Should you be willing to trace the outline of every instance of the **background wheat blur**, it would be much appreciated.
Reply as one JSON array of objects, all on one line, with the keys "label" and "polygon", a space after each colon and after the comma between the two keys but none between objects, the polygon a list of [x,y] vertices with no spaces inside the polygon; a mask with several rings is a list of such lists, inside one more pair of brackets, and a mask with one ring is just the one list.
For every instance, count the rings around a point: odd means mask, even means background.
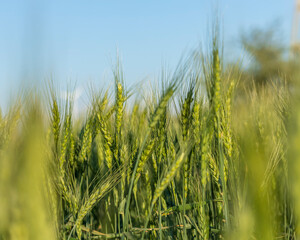
[{"label": "background wheat blur", "polygon": [[162,73],[161,87],[149,89],[144,95],[126,87],[120,62],[114,69],[114,93],[109,89],[92,90],[88,110],[78,118],[73,117],[73,100],[70,94],[65,102],[59,98],[59,91],[51,81],[46,89],[47,97],[43,98],[32,91],[17,101],[0,118],[0,239],[200,239],[300,239],[300,130],[299,83],[294,75],[277,73],[259,75],[258,85],[248,79],[237,64],[224,68],[221,45],[215,33],[208,56],[196,50],[181,61],[173,74]]}]

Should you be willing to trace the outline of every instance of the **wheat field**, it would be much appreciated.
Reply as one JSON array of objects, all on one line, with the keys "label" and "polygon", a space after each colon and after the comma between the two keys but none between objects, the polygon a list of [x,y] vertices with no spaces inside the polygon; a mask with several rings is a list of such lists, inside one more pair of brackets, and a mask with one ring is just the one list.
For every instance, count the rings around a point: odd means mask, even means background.
[{"label": "wheat field", "polygon": [[71,94],[65,102],[58,97],[59,92],[51,82],[46,89],[47,97],[32,91],[12,104],[7,112],[0,117],[0,239],[66,239],[206,239],[300,239],[300,107],[297,81],[292,89],[283,78],[280,82],[267,84],[260,88],[247,89],[241,92],[238,87],[243,80],[237,68],[224,69],[220,46],[215,38],[208,56],[195,51],[182,60],[172,74],[162,73],[160,87],[149,90],[146,94],[138,93],[136,89],[127,89],[120,63],[114,69],[114,89],[99,89],[92,92],[87,110],[78,117],[72,116],[74,103]]}]

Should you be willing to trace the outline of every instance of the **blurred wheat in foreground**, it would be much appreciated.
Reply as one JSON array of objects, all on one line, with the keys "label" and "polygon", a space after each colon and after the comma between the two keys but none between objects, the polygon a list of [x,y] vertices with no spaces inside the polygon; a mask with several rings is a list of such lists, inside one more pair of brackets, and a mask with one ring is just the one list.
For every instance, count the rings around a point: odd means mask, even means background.
[{"label": "blurred wheat in foreground", "polygon": [[[300,239],[300,112],[298,84],[288,85],[284,78],[257,88],[247,89],[241,93],[239,82],[243,81],[236,69],[224,70],[217,41],[214,40],[210,55],[206,56],[196,53],[180,64],[172,75],[163,74],[161,87],[146,93],[143,98],[125,88],[121,67],[117,66],[114,72],[115,94],[108,89],[92,93],[91,102],[85,115],[74,119],[72,95],[63,103],[58,97],[52,84],[48,89],[48,96],[46,100],[33,93],[25,97],[26,102],[16,101],[6,114],[0,117],[0,239],[200,239]],[[135,101],[128,102],[135,97]]]}]

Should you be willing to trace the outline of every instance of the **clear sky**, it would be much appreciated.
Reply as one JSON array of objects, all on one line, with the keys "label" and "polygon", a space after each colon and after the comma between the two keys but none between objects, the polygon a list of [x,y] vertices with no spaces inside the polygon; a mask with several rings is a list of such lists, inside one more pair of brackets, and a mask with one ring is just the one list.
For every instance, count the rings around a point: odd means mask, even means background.
[{"label": "clear sky", "polygon": [[162,66],[166,65],[171,67],[175,66],[183,52],[196,46],[200,43],[207,44],[209,26],[214,18],[215,9],[217,5],[224,27],[224,38],[226,53],[234,56],[237,46],[237,40],[241,30],[249,30],[255,27],[262,27],[270,25],[275,20],[279,20],[281,33],[285,42],[289,43],[294,1],[290,0],[200,0],[196,1],[182,0],[150,0],[146,1],[116,0],[99,0],[75,1],[59,0],[43,1],[10,0],[1,2],[0,12],[0,106],[4,107],[11,95],[24,86],[24,82],[38,84],[53,76],[55,82],[59,83],[64,88],[67,83],[77,82],[77,86],[85,88],[90,81],[99,83],[104,86],[108,86],[112,67],[118,51],[124,70],[126,82],[130,85],[142,79],[158,76]]}]

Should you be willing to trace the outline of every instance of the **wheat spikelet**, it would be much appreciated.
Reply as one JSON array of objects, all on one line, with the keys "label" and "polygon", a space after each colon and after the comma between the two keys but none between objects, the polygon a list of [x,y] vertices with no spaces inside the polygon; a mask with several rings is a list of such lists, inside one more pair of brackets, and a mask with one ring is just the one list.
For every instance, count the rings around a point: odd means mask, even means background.
[{"label": "wheat spikelet", "polygon": [[[183,104],[182,110],[181,115],[182,113],[182,131],[183,141],[187,141],[186,140],[189,135],[190,115],[191,108],[191,104],[193,100],[192,95],[193,97],[193,87],[190,87],[190,89],[187,95]],[[189,176],[190,163],[190,159],[187,157],[184,162],[183,171],[184,178],[183,179],[183,197],[184,213],[183,213],[185,216],[185,206],[188,194]],[[186,230],[184,226],[184,236],[186,236]],[[185,224],[185,219],[184,222]]]},{"label": "wheat spikelet", "polygon": [[114,156],[117,161],[119,158],[119,143],[121,136],[121,127],[123,115],[123,108],[125,97],[124,98],[123,88],[121,83],[117,81],[116,84],[116,99],[115,108],[116,112],[115,121],[115,141]]},{"label": "wheat spikelet", "polygon": [[106,124],[100,113],[97,114],[97,115],[100,125],[100,131],[104,140],[105,156],[106,162],[109,169],[111,169],[113,164],[113,154],[111,149],[112,147],[112,138],[106,126]]},{"label": "wheat spikelet", "polygon": [[157,200],[161,195],[165,189],[171,181],[175,175],[177,171],[180,167],[181,165],[184,161],[186,153],[185,152],[181,152],[174,163],[173,163],[164,177],[158,186],[157,186],[153,195],[152,203],[151,205],[153,206]]},{"label": "wheat spikelet", "polygon": [[234,90],[235,86],[235,85],[234,81],[231,81],[230,84],[229,88],[227,92],[225,105],[226,107],[225,106],[225,111],[227,115],[227,116],[230,120],[231,114],[231,110],[232,94]]},{"label": "wheat spikelet", "polygon": [[170,185],[171,183],[171,188],[174,200],[175,205],[178,205],[179,204],[177,195],[176,190],[175,182],[173,178],[171,182]]},{"label": "wheat spikelet", "polygon": [[60,115],[57,102],[53,97],[52,102],[51,113],[52,113],[51,117],[52,127],[52,131],[54,139],[54,143],[57,151],[59,139],[60,133]]},{"label": "wheat spikelet", "polygon": [[109,169],[112,169],[113,161],[113,154],[108,144],[105,144],[105,158],[107,166]]},{"label": "wheat spikelet", "polygon": [[71,166],[75,165],[74,164],[75,150],[75,141],[74,136],[72,132],[70,132],[70,144],[69,157],[69,161]]},{"label": "wheat spikelet", "polygon": [[65,120],[64,127],[64,135],[62,140],[60,152],[59,163],[60,172],[62,176],[62,178],[65,174],[64,164],[66,159],[67,148],[68,140],[69,142],[70,130],[70,116],[68,115]]},{"label": "wheat spikelet", "polygon": [[221,80],[220,76],[221,72],[220,65],[219,53],[217,48],[216,47],[213,51],[213,64],[212,68],[213,74],[212,73],[213,87],[213,94],[214,92],[213,98],[214,112],[216,117],[220,116],[219,115],[220,103],[221,96],[220,95],[220,88]]},{"label": "wheat spikelet", "polygon": [[194,103],[192,115],[192,123],[193,135],[193,139],[195,143],[195,151],[198,152],[199,152],[201,140],[200,123],[200,104],[198,100],[195,100]]},{"label": "wheat spikelet", "polygon": [[203,137],[201,152],[201,180],[202,186],[206,186],[207,182],[207,158],[209,151],[209,138],[207,134],[206,133]]},{"label": "wheat spikelet", "polygon": [[200,212],[201,226],[202,226],[201,228],[203,239],[208,240],[209,238],[209,220],[207,215],[205,211],[205,203],[206,202],[202,201],[200,207]]},{"label": "wheat spikelet", "polygon": [[165,156],[164,149],[164,145],[165,137],[163,133],[161,132],[163,131],[159,131],[159,135],[158,139],[159,137],[158,144],[159,148],[156,150],[158,150],[157,153],[158,151],[157,156],[158,154],[157,160],[157,164],[160,165],[161,165],[162,161],[162,159],[166,159]]},{"label": "wheat spikelet", "polygon": [[108,92],[106,91],[100,103],[99,110],[99,112],[103,113],[108,103]]},{"label": "wheat spikelet", "polygon": [[99,167],[102,167],[103,162],[104,158],[104,150],[101,137],[102,136],[98,135],[95,140],[96,140],[97,152],[98,159],[98,163]]},{"label": "wheat spikelet", "polygon": [[[184,102],[182,107],[181,118],[182,131],[183,141],[186,141],[187,136],[188,138],[189,131],[190,111],[190,106],[192,102],[192,89],[190,89]],[[188,192],[188,172],[190,167],[189,164],[189,159],[187,158],[184,162],[183,172],[184,176],[184,180],[183,178],[184,184],[184,199],[186,199]]]},{"label": "wheat spikelet", "polygon": [[112,147],[112,138],[107,128],[106,122],[104,120],[101,114],[99,112],[97,115],[100,125],[100,131],[105,141],[110,148]]},{"label": "wheat spikelet", "polygon": [[154,129],[156,125],[159,121],[161,117],[165,111],[165,107],[167,106],[169,100],[172,96],[174,92],[174,86],[172,85],[167,89],[160,100],[160,101],[152,117],[149,125],[150,129]]},{"label": "wheat spikelet", "polygon": [[135,185],[136,185],[138,181],[142,171],[143,171],[144,166],[149,157],[152,152],[155,145],[155,140],[153,139],[152,138],[144,150],[141,156],[137,169],[136,174],[136,178],[134,184]]},{"label": "wheat spikelet", "polygon": [[224,174],[224,178],[225,184],[227,184],[228,176],[228,160],[226,156],[223,156],[224,160],[224,164],[223,168]]},{"label": "wheat spikelet", "polygon": [[219,170],[216,163],[214,159],[211,155],[212,154],[208,154],[208,162],[210,173],[212,174],[214,182],[218,185],[219,185],[219,176],[220,178]]},{"label": "wheat spikelet", "polygon": [[85,200],[83,204],[80,208],[78,212],[76,222],[75,221],[76,230],[79,240],[81,237],[81,224],[84,218],[87,214],[105,195],[106,194],[118,183],[123,173],[124,169],[125,166],[121,166],[116,172],[112,173],[112,175],[108,176],[103,182],[99,182],[95,187],[90,196],[86,199]]},{"label": "wheat spikelet", "polygon": [[[138,146],[137,141],[135,141],[133,146],[129,162],[130,166],[132,166],[134,161],[134,157],[135,158],[138,151]],[[131,176],[131,171],[127,171],[127,182],[129,185]]]},{"label": "wheat spikelet", "polygon": [[120,133],[121,126],[123,115],[123,107],[125,98],[124,96],[122,84],[119,82],[115,83],[117,84],[116,101],[116,124],[116,133]]},{"label": "wheat spikelet", "polygon": [[231,122],[231,109],[232,93],[234,89],[235,86],[233,81],[231,81],[227,94],[225,104],[224,111],[224,115],[223,122],[224,120],[223,127],[224,131],[223,138],[223,143],[226,149],[227,153],[227,154],[230,158],[232,157],[233,145],[232,141]]},{"label": "wheat spikelet", "polygon": [[147,198],[149,201],[150,202],[151,202],[152,196],[151,182],[150,180],[149,171],[148,169],[145,173],[146,186]]},{"label": "wheat spikelet", "polygon": [[193,86],[191,86],[184,101],[182,105],[181,116],[181,120],[182,130],[183,140],[185,141],[188,135],[190,120],[191,106],[193,99]]},{"label": "wheat spikelet", "polygon": [[120,154],[120,161],[121,165],[124,165],[126,160],[127,158],[128,160],[128,148],[124,143],[121,147]]},{"label": "wheat spikelet", "polygon": [[67,187],[65,180],[64,180],[61,175],[58,180],[59,181],[58,185],[60,189],[62,196],[68,204],[69,207],[71,211],[74,215],[77,213],[78,207],[77,200],[75,196],[74,197],[72,193],[69,188],[70,187]]},{"label": "wheat spikelet", "polygon": [[228,128],[227,131],[224,133],[223,138],[223,143],[225,147],[227,155],[230,157],[232,157],[233,148],[232,135],[230,130]]},{"label": "wheat spikelet", "polygon": [[86,200],[80,209],[78,213],[75,225],[76,227],[77,234],[79,239],[81,239],[81,224],[83,219],[86,215],[93,207],[104,195],[111,187],[111,185],[108,181],[101,186],[101,187],[91,194],[91,195],[88,200]]},{"label": "wheat spikelet", "polygon": [[137,103],[135,103],[133,107],[133,108],[130,119],[130,126],[135,126],[133,125],[137,122],[138,123],[140,122],[136,120],[138,120],[139,104]]},{"label": "wheat spikelet", "polygon": [[158,172],[158,168],[155,156],[153,154],[152,159],[152,164],[156,175]]},{"label": "wheat spikelet", "polygon": [[189,108],[188,110],[189,104],[188,106],[187,100],[186,100],[183,105],[182,114],[182,130],[183,140],[185,141],[188,134],[188,128],[189,118],[188,113],[189,115]]},{"label": "wheat spikelet", "polygon": [[91,150],[92,138],[91,127],[91,123],[92,122],[88,121],[85,126],[85,127],[82,140],[81,149],[78,156],[78,160],[79,162],[83,162],[87,157],[89,154]]},{"label": "wheat spikelet", "polygon": [[106,114],[103,118],[104,121],[106,121],[110,119],[113,114],[114,112],[115,114],[116,108],[115,104],[114,106],[110,107]]},{"label": "wheat spikelet", "polygon": [[144,127],[149,127],[145,125],[147,125],[147,120],[146,122],[147,117],[147,113],[148,113],[147,109],[145,108],[141,113],[139,116],[138,122],[138,126],[137,130],[139,135],[138,136],[140,137],[142,133],[142,130],[146,128]]}]

